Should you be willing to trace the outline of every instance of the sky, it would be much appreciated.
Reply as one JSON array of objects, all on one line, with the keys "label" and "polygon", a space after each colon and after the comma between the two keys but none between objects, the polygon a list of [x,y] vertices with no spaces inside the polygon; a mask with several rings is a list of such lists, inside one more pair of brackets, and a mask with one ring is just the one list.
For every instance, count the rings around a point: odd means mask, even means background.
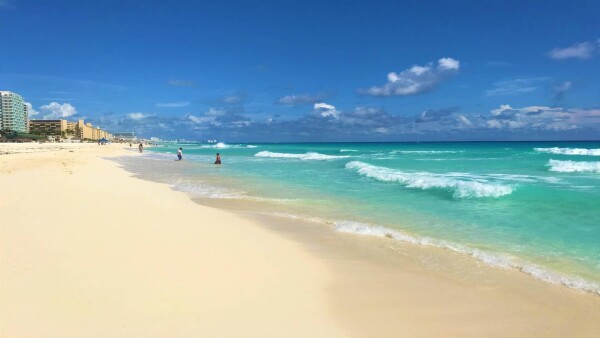
[{"label": "sky", "polygon": [[20,93],[30,105],[31,119],[83,119],[111,132],[135,131],[141,137],[198,140],[216,139],[225,142],[549,140],[600,140],[600,1],[344,1],[319,0],[203,1],[66,1],[0,0],[0,89]]}]

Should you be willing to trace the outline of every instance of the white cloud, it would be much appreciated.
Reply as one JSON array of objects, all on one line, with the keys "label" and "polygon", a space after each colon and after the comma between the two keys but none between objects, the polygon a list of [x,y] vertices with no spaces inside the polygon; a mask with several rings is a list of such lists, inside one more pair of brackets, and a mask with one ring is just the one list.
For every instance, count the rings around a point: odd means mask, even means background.
[{"label": "white cloud", "polygon": [[503,111],[512,110],[513,108],[509,105],[500,105],[500,107],[496,109],[493,109],[491,112],[492,115],[496,116],[500,115]]},{"label": "white cloud", "polygon": [[591,58],[596,50],[600,48],[600,40],[593,42],[589,41],[577,43],[565,48],[555,48],[551,50],[548,54],[552,59],[559,60],[568,59],[572,58],[581,60]]},{"label": "white cloud", "polygon": [[501,129],[517,129],[522,128],[548,130],[569,130],[583,127],[589,124],[595,124],[600,123],[600,111],[596,117],[593,111],[586,110],[574,111],[567,110],[560,107],[534,106],[530,106],[521,108],[513,108],[509,105],[501,105],[500,107],[491,111],[492,118],[486,120],[485,124],[488,128]]},{"label": "white cloud", "polygon": [[468,126],[472,126],[473,124],[466,116],[462,115],[458,115],[457,118],[457,120],[463,124]]},{"label": "white cloud", "polygon": [[203,116],[199,117],[192,115],[191,115],[187,118],[193,122],[197,124],[201,124],[213,122],[215,118]]},{"label": "white cloud", "polygon": [[340,112],[336,110],[336,107],[332,105],[325,103],[315,103],[313,108],[315,112],[321,116],[322,117],[332,117],[335,119],[339,119],[339,116]]},{"label": "white cloud", "polygon": [[277,101],[278,104],[290,105],[294,105],[313,104],[326,98],[326,95],[322,95],[298,94],[300,95],[287,95],[279,98]]},{"label": "white cloud", "polygon": [[128,119],[137,120],[141,120],[146,118],[152,115],[148,114],[145,114],[140,112],[136,112],[127,114]]},{"label": "white cloud", "polygon": [[452,58],[442,58],[438,60],[438,62],[439,68],[449,70],[458,70],[460,67],[460,63],[459,61]]},{"label": "white cloud", "polygon": [[27,108],[29,117],[34,116],[39,114],[33,107],[31,103],[27,102],[25,102],[25,104]]},{"label": "white cloud", "polygon": [[188,119],[194,123],[196,129],[205,129],[208,125],[215,126],[232,126],[239,127],[243,125],[242,121],[248,121],[234,111],[231,111],[224,108],[213,108],[211,107],[200,116],[190,115],[189,114]]},{"label": "white cloud", "polygon": [[181,102],[163,103],[156,103],[155,105],[156,107],[167,108],[174,108],[185,107],[190,105],[190,102],[184,101],[186,102]]},{"label": "white cloud", "polygon": [[500,81],[493,84],[494,88],[489,90],[485,92],[487,96],[506,95],[516,95],[531,92],[537,90],[540,84],[550,79],[546,77],[535,77],[533,78],[520,78],[508,80]]},{"label": "white cloud", "polygon": [[68,103],[61,104],[56,102],[51,102],[50,104],[44,105],[40,107],[41,114],[44,114],[43,119],[57,119],[69,117],[73,115],[77,114],[76,108]]},{"label": "white cloud", "polygon": [[370,88],[358,90],[363,94],[377,96],[400,96],[421,94],[432,90],[441,82],[451,77],[457,73],[460,68],[460,62],[452,58],[442,58],[437,61],[437,66],[430,64],[423,66],[415,65],[399,73],[393,72],[388,73],[387,78],[388,82],[381,86],[374,86]]}]

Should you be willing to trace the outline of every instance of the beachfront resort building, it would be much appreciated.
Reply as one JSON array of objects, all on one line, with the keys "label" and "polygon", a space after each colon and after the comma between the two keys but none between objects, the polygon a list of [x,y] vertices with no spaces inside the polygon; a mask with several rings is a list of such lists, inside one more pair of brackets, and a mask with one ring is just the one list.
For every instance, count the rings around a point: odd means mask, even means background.
[{"label": "beachfront resort building", "polygon": [[28,128],[29,114],[27,105],[23,97],[18,94],[8,91],[0,91],[0,130],[7,131],[11,131],[24,133],[28,132]]},{"label": "beachfront resort building", "polygon": [[77,122],[73,122],[65,120],[31,120],[29,123],[30,132],[36,134],[55,136],[65,136],[72,135],[82,140],[98,140],[104,138],[109,139],[113,136],[108,132],[92,125],[91,123],[85,123],[84,120],[78,120]]}]

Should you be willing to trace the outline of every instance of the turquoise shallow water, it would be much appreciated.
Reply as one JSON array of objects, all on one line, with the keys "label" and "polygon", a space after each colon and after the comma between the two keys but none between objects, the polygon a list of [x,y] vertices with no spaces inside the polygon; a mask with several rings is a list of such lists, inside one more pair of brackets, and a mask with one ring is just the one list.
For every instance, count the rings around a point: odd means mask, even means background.
[{"label": "turquoise shallow water", "polygon": [[[503,143],[417,143],[237,144],[171,144],[150,149],[143,157],[145,171],[152,172],[174,187],[200,197],[244,200],[269,203],[277,212],[291,216],[333,222],[338,231],[367,235],[393,237],[399,240],[442,247],[467,254],[488,264],[520,270],[537,278],[600,294],[600,142],[507,142]],[[221,153],[223,165],[219,167],[212,165],[216,151]],[[177,147],[183,147],[184,161],[174,162]]]}]

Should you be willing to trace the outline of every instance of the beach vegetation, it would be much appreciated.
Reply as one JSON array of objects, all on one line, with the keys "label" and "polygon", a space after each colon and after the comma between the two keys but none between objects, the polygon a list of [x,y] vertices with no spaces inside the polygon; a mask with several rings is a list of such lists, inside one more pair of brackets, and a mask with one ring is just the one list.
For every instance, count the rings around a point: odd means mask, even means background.
[{"label": "beach vegetation", "polygon": [[0,142],[17,142],[21,143],[22,142],[43,141],[47,140],[45,136],[28,133],[23,133],[7,130],[3,130],[5,131],[0,131]]}]

